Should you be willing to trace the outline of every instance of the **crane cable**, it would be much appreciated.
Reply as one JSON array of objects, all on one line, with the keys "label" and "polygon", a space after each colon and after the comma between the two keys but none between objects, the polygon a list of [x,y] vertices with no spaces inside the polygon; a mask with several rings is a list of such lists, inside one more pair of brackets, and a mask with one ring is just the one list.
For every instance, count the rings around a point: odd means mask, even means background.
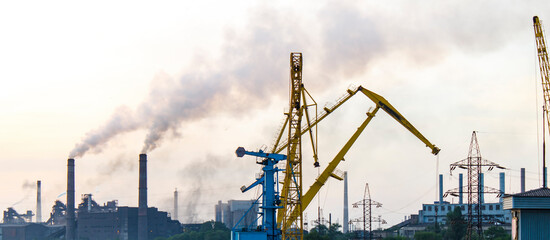
[{"label": "crane cable", "polygon": [[[538,168],[539,181],[540,183],[540,158],[541,160],[540,153],[541,149],[540,148],[540,126],[539,120],[540,122],[539,113],[539,107],[538,103],[539,95],[538,96],[539,91],[537,86],[538,86],[537,74],[538,70],[537,67],[538,55],[538,51],[536,43],[536,39],[535,37],[534,53],[535,51],[534,58],[534,62],[533,66],[534,72],[534,76],[533,74],[535,85],[535,102],[536,122],[537,144],[537,156],[538,162],[537,160],[538,165],[537,170]],[[541,123],[544,124],[544,122]]]}]

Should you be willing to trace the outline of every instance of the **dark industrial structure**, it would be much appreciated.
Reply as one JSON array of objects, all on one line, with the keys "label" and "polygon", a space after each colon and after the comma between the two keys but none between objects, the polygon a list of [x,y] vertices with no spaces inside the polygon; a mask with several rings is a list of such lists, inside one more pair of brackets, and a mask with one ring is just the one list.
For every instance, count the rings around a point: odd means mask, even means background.
[{"label": "dark industrial structure", "polygon": [[147,157],[144,153],[139,155],[139,207],[118,206],[118,202],[114,200],[101,205],[94,201],[91,194],[83,194],[81,198],[82,201],[75,210],[75,159],[68,159],[67,168],[67,200],[66,204],[56,199],[48,220],[42,223],[40,218],[41,206],[41,182],[37,181],[37,223],[32,223],[33,212],[29,210],[24,214],[20,214],[12,208],[4,212],[3,224],[0,224],[0,240],[60,239],[113,240],[141,240],[154,239],[158,237],[168,237],[182,232],[183,228],[179,221],[171,219],[169,214],[154,207],[147,207]]},{"label": "dark industrial structure", "polygon": [[[102,206],[98,205],[92,198],[92,194],[85,194],[82,198],[82,203],[78,206],[77,230],[77,235],[79,239],[99,240],[108,239],[112,239],[129,240],[138,239],[139,227],[139,208],[133,207],[117,207],[117,201],[110,201]],[[146,232],[148,239],[153,239],[157,237],[168,237],[182,232],[181,224],[176,220],[171,219],[167,212],[159,211],[156,207],[147,208],[147,215],[148,228]]]}]

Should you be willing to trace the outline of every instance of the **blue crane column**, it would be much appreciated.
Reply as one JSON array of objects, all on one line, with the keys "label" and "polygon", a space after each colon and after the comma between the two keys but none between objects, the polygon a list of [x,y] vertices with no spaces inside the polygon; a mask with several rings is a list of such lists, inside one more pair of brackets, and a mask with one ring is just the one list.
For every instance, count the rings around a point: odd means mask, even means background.
[{"label": "blue crane column", "polygon": [[280,201],[278,193],[275,189],[276,184],[275,179],[275,174],[280,170],[275,166],[278,162],[287,159],[286,155],[265,153],[263,151],[255,152],[250,152],[241,147],[236,150],[236,154],[239,158],[245,155],[249,155],[264,158],[261,162],[257,162],[257,163],[265,166],[262,169],[264,173],[262,178],[259,179],[248,187],[243,187],[240,191],[245,192],[254,187],[260,184],[263,186],[262,206],[263,212],[263,220],[262,218],[263,229],[267,234],[267,240],[279,240],[281,236],[281,230],[277,228],[276,209],[280,208]]}]

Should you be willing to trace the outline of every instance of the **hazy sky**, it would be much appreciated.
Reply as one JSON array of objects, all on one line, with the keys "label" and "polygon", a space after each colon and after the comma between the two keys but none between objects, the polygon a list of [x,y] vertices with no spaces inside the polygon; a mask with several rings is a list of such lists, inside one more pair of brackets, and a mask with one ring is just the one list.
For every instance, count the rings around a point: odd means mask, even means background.
[{"label": "hazy sky", "polygon": [[[0,3],[0,77],[2,84],[0,91],[0,210],[13,206],[19,213],[36,207],[34,181],[43,180],[43,220],[47,219],[53,202],[66,188],[66,158],[76,155],[76,195],[91,193],[99,204],[116,198],[122,206],[137,206],[138,172],[138,154],[145,150],[149,157],[149,204],[171,213],[173,190],[180,190],[180,221],[199,222],[214,219],[214,205],[220,200],[255,198],[257,191],[241,194],[239,186],[251,184],[259,169],[253,158],[235,158],[234,150],[240,145],[252,151],[270,146],[288,108],[289,56],[291,52],[302,52],[304,56],[303,82],[321,108],[342,96],[348,87],[361,85],[385,97],[425,136],[441,149],[438,171],[444,175],[445,189],[458,187],[458,169],[449,175],[449,164],[466,158],[472,131],[476,129],[483,157],[506,167],[506,192],[519,192],[519,168],[527,168],[527,189],[540,187],[542,101],[532,22],[534,14],[550,22],[550,5],[545,1],[279,1],[206,1],[145,2],[133,1],[78,3],[71,1],[21,1]],[[383,112],[379,112],[338,168],[349,172],[350,204],[362,199],[365,183],[369,183],[372,199],[385,204],[374,213],[389,221],[387,227],[418,211],[422,204],[436,201],[437,158],[416,138]],[[319,125],[320,162],[323,169],[364,119],[372,102],[359,94]],[[318,204],[326,218],[330,212],[334,222],[342,222],[342,183],[331,178],[306,212],[309,221],[316,218]],[[308,188],[316,176],[309,145],[304,146],[304,189]],[[486,185],[498,188],[498,170],[486,174]],[[350,219],[361,217],[361,211],[350,207]],[[494,196],[485,196],[486,201],[498,201]]]}]

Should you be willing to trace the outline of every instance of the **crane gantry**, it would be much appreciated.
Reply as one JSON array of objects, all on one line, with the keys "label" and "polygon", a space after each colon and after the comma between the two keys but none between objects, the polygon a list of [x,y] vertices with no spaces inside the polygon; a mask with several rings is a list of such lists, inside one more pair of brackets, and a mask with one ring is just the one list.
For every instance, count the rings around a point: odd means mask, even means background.
[{"label": "crane gantry", "polygon": [[[535,37],[540,70],[541,75],[543,95],[544,97],[543,114],[546,119],[549,131],[550,131],[550,119],[549,115],[550,105],[550,68],[546,46],[546,43],[544,37],[544,32],[540,21],[537,15],[533,17]],[[543,187],[547,187],[546,170],[546,164],[544,159],[543,161]],[[545,154],[545,149],[543,145],[543,159]]]},{"label": "crane gantry", "polygon": [[[437,155],[440,149],[430,142],[383,97],[360,86],[354,89],[348,89],[346,95],[341,98],[332,107],[325,107],[323,112],[311,119],[307,108],[317,104],[308,105],[306,96],[312,97],[303,86],[302,79],[302,53],[291,53],[290,62],[290,107],[283,126],[279,132],[270,153],[279,153],[286,149],[288,158],[286,162],[283,185],[281,192],[281,199],[283,208],[277,212],[277,221],[282,231],[282,239],[303,239],[303,212],[329,178],[333,177],[341,181],[343,179],[335,173],[336,168],[362,132],[373,118],[379,109],[383,110],[408,130],[432,150],[432,154]],[[367,117],[360,126],[305,193],[302,188],[302,143],[301,139],[302,135],[308,132],[311,140],[313,151],[314,166],[318,167],[316,134],[313,133],[313,127],[358,93],[362,93],[376,104],[375,108],[367,113]],[[286,131],[288,135],[287,139],[282,139]],[[306,122],[302,124],[303,116],[307,117]]]}]

